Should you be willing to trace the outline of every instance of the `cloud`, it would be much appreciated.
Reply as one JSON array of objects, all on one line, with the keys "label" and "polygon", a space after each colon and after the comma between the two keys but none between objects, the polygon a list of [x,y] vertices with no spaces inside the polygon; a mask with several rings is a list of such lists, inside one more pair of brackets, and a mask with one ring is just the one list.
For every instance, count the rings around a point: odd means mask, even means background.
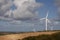
[{"label": "cloud", "polygon": [[60,0],[55,0],[55,4],[56,6],[60,6]]},{"label": "cloud", "polygon": [[58,11],[57,15],[58,13],[58,20],[60,20],[60,0],[55,0],[55,4],[57,8],[57,13]]},{"label": "cloud", "polygon": [[[11,18],[15,20],[33,20],[33,19],[38,19],[38,16],[39,15],[37,9],[40,8],[41,6],[43,6],[43,3],[38,3],[38,2],[36,2],[36,0],[14,0],[13,2],[12,0],[0,0],[0,17],[4,17],[4,20],[5,18],[8,18],[8,19]],[[13,7],[15,7],[14,10],[12,10],[13,9]],[[13,6],[11,10],[11,6]],[[13,6],[14,5],[14,6]],[[0,18],[1,19],[1,18]]]},{"label": "cloud", "polygon": [[11,10],[6,13],[5,15],[9,15],[7,16],[9,17],[13,16],[11,17],[17,20],[30,20],[38,17],[38,13],[37,9],[41,7],[43,4],[42,3],[38,3],[34,0],[14,0],[13,4],[17,7],[13,12],[12,10],[12,16],[11,14]]},{"label": "cloud", "polygon": [[[0,7],[1,9],[0,9],[0,19],[2,19],[3,21],[7,21],[12,24],[11,25],[15,23],[15,24],[20,24],[23,25],[26,24],[26,27],[29,24],[30,25],[30,24],[38,23],[38,11],[36,10],[42,6],[44,5],[41,3],[36,2],[35,0],[14,0],[13,2],[11,0],[2,0],[2,1],[0,0],[1,2],[0,3],[1,4],[1,7]],[[11,8],[10,7],[14,4],[13,8],[15,6],[16,8],[15,10],[11,10]],[[18,21],[21,21],[21,22],[18,22]],[[23,22],[22,22],[23,19]],[[5,3],[7,3],[5,4]],[[31,21],[31,20],[33,20]],[[22,23],[23,23],[23,24]]]},{"label": "cloud", "polygon": [[0,16],[4,16],[5,13],[9,10],[11,5],[12,5],[12,1],[10,0],[0,0]]}]

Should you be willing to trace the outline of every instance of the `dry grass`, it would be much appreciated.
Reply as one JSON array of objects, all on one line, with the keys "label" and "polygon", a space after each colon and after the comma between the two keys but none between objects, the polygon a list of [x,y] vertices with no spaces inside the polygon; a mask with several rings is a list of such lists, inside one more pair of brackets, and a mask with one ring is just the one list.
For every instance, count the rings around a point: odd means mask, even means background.
[{"label": "dry grass", "polygon": [[53,31],[55,32],[49,31],[51,32],[32,32],[24,33],[16,34],[12,34],[1,36],[0,35],[0,40],[15,40],[22,39],[26,37],[32,36],[36,36],[44,34],[49,34],[50,35],[57,32]]}]

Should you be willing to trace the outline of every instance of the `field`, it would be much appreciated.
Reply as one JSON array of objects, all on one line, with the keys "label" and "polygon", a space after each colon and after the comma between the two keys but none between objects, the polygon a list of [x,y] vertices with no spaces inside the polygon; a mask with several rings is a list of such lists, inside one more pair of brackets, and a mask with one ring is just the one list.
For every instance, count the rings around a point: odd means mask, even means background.
[{"label": "field", "polygon": [[54,33],[60,32],[60,31],[44,31],[42,32],[26,32],[22,33],[24,32],[20,33],[14,33],[10,32],[12,33],[4,32],[0,32],[0,40],[22,40],[24,38],[31,36],[36,36],[45,34],[49,34],[50,35]]}]

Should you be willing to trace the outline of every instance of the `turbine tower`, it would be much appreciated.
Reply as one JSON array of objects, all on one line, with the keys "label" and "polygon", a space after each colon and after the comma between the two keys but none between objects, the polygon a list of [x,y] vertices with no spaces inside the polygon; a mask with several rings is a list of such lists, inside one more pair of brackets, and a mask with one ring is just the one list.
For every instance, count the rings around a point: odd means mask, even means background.
[{"label": "turbine tower", "polygon": [[48,11],[46,17],[46,18],[45,22],[46,20],[46,32],[48,30],[47,25],[48,25],[47,21],[48,23]]},{"label": "turbine tower", "polygon": [[48,21],[48,12],[49,12],[48,10],[46,17],[44,18],[39,19],[42,20],[46,19],[45,20],[45,29],[47,32],[48,28],[48,23],[51,23],[49,19]]}]

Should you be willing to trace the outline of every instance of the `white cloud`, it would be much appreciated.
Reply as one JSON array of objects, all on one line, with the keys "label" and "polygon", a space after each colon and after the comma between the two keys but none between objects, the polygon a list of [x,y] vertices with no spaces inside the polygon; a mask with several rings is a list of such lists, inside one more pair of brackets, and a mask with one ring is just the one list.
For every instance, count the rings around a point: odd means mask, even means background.
[{"label": "white cloud", "polygon": [[[38,17],[38,12],[37,10],[36,12],[37,8],[39,8],[44,4],[36,2],[36,0],[14,0],[12,3],[12,0],[0,0],[0,16],[11,18],[15,19],[24,20],[29,20],[34,19]],[[11,6],[14,4],[17,8],[15,10],[11,10]],[[14,7],[14,6],[13,5],[13,7]]]},{"label": "white cloud", "polygon": [[40,3],[38,3],[34,0],[14,0],[14,3],[17,8],[17,9],[13,11],[13,17],[14,19],[27,20],[32,19],[38,16],[38,12],[36,11],[35,10],[44,4]]},{"label": "white cloud", "polygon": [[10,0],[0,0],[0,16],[4,16],[5,13],[9,10],[11,5],[12,5],[12,1]]},{"label": "white cloud", "polygon": [[[25,24],[25,26],[28,26],[34,24],[34,23],[38,23],[37,21],[39,20],[36,20],[36,19],[39,19],[37,17],[38,16],[38,11],[35,11],[37,8],[41,7],[43,4],[42,3],[38,3],[35,0],[15,0],[12,2],[11,0],[0,0],[0,4],[2,5],[0,7],[1,9],[0,10],[1,13],[0,14],[1,16],[0,16],[0,19],[9,21],[9,23],[11,23],[11,24],[16,24],[17,25],[18,24],[24,25]],[[13,10],[10,9],[11,6],[12,6],[13,3],[17,7],[17,9]],[[24,21],[22,22],[21,20],[31,20],[32,19],[32,21],[29,21],[29,22],[24,22]],[[19,19],[19,21],[14,19]],[[33,20],[34,18],[35,20]],[[4,13],[3,13],[4,12]],[[36,19],[35,19],[36,18]]]}]

